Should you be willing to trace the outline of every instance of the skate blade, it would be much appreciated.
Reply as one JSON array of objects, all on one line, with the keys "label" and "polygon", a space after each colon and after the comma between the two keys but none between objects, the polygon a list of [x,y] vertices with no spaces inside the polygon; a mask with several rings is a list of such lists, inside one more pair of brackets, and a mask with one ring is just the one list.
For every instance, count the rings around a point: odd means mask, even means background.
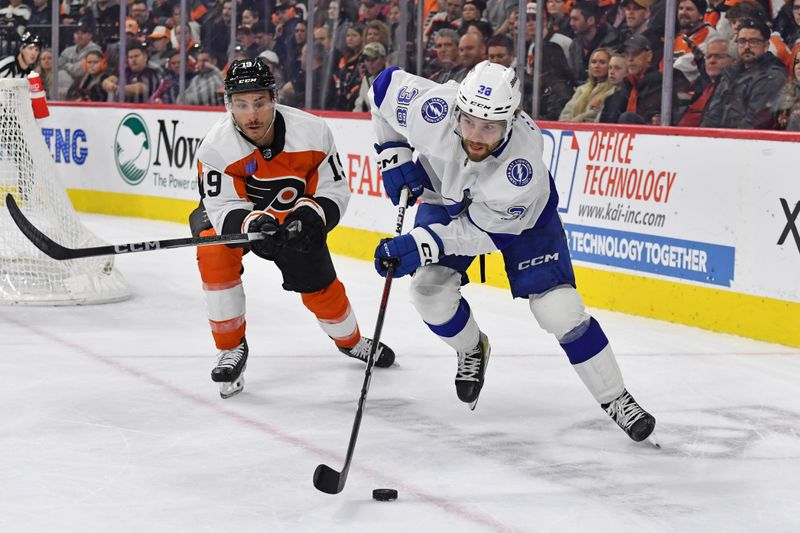
[{"label": "skate blade", "polygon": [[238,379],[233,382],[223,382],[219,383],[220,395],[222,399],[227,399],[232,397],[238,394],[243,390],[244,384],[244,375],[242,374]]},{"label": "skate blade", "polygon": [[653,431],[645,440],[646,442],[658,449],[661,449],[661,446],[656,438],[655,434]]}]

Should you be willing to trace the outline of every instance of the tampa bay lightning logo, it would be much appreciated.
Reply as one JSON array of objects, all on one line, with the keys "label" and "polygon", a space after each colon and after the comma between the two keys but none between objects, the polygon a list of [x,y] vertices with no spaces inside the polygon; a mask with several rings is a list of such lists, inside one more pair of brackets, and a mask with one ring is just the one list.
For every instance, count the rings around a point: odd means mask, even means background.
[{"label": "tampa bay lightning logo", "polygon": [[520,187],[527,185],[531,180],[533,176],[533,170],[531,165],[525,158],[519,158],[512,161],[509,164],[506,171],[507,179],[514,185]]},{"label": "tampa bay lightning logo", "polygon": [[434,97],[424,102],[421,109],[422,116],[425,121],[431,123],[437,123],[444,119],[448,112],[448,105],[442,98]]}]

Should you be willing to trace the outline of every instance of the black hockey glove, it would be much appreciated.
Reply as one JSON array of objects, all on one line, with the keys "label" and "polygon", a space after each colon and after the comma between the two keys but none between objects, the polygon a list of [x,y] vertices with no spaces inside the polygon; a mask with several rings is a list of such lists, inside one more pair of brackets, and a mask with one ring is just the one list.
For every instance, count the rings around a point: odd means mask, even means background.
[{"label": "black hockey glove", "polygon": [[306,205],[301,205],[297,207],[286,217],[282,228],[286,247],[295,251],[303,253],[307,253],[319,249],[324,245],[326,237],[326,231],[325,222],[315,209]]},{"label": "black hockey glove", "polygon": [[274,261],[277,257],[284,245],[280,230],[281,228],[279,223],[275,217],[267,213],[263,213],[250,221],[247,230],[249,232],[259,232],[263,234],[264,238],[260,240],[252,241],[250,246],[252,251],[258,256],[265,259]]}]

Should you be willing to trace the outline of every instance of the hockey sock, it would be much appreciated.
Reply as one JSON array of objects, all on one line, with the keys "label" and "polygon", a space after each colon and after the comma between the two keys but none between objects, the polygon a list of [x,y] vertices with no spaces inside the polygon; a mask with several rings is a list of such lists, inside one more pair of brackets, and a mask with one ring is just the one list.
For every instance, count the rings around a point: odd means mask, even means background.
[{"label": "hockey sock", "polygon": [[[240,344],[246,330],[245,313],[245,295],[241,280],[242,249],[236,249],[225,246],[207,246],[197,248],[197,256],[198,266],[203,284],[203,289],[210,328],[217,348],[221,350],[234,348]],[[216,235],[213,228],[200,233],[201,236],[211,236]]]},{"label": "hockey sock", "polygon": [[[581,333],[575,338],[571,339],[569,334],[562,340],[561,345],[578,375],[598,402],[602,404],[607,403],[618,397],[624,390],[624,383],[612,349],[600,325],[594,318],[590,318],[589,327],[579,326]],[[567,338],[569,342],[562,342]]]},{"label": "hockey sock", "polygon": [[426,325],[439,337],[458,352],[465,352],[474,348],[478,343],[480,332],[467,301],[462,297],[452,317],[444,323],[436,325],[426,322]]},{"label": "hockey sock", "polygon": [[335,343],[340,348],[350,349],[357,344],[361,337],[356,317],[352,309],[343,284],[336,278],[327,288],[314,292],[301,294],[303,303],[316,317],[321,328]]}]

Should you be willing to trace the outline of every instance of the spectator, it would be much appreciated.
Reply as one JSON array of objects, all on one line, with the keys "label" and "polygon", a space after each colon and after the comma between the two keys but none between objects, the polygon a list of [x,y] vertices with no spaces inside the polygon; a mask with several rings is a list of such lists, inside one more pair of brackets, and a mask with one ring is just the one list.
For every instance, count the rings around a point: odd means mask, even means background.
[{"label": "spectator", "polygon": [[232,16],[232,5],[231,0],[225,0],[220,9],[211,11],[203,21],[201,28],[201,40],[204,44],[204,48],[210,52],[216,59],[218,64],[223,64],[227,61],[228,55],[228,49],[230,42],[230,27]]},{"label": "spectator", "polygon": [[[162,104],[176,104],[180,93],[180,53],[176,50],[171,50],[167,57],[166,64],[166,68],[157,88],[151,95],[147,102]],[[187,64],[186,82],[190,82],[192,73],[188,71],[188,61]]]},{"label": "spectator", "polygon": [[288,71],[288,66],[293,61],[297,54],[293,53],[295,46],[294,42],[295,38],[295,26],[301,20],[294,17],[294,8],[287,2],[281,2],[275,6],[274,14],[276,19],[276,44],[274,50],[280,58],[282,65],[286,66]]},{"label": "spectator", "polygon": [[627,94],[625,88],[625,81],[627,77],[627,61],[625,56],[620,53],[613,53],[609,61],[608,78],[609,83],[614,87],[614,91],[604,100],[601,112],[598,117],[598,122],[605,123],[616,123],[620,114],[627,104]]},{"label": "spectator", "polygon": [[[32,13],[30,7],[21,0],[9,0],[9,4],[0,10],[0,20],[6,28],[13,28],[13,31],[16,32],[16,37],[21,37],[25,32],[27,25]],[[7,35],[6,38],[10,40],[14,35]]]},{"label": "spectator", "polygon": [[[182,29],[180,25],[176,25],[173,29],[171,33],[170,40],[172,47],[177,50],[181,50],[181,45],[180,43],[181,39]],[[190,50],[197,45],[201,43],[194,39],[193,34],[191,30],[191,26],[187,22],[186,43],[186,50]]]},{"label": "spectator", "polygon": [[614,99],[614,103],[618,103],[621,107],[614,109],[604,105],[602,121],[607,120],[623,123],[656,124],[660,121],[662,76],[657,67],[653,62],[653,53],[650,41],[642,35],[635,35],[627,40],[625,44],[625,53],[628,75],[624,83],[621,95]]},{"label": "spectator", "polygon": [[[543,41],[547,42],[551,42],[557,45],[563,50],[564,60],[566,63],[570,53],[570,47],[573,41],[570,37],[563,33],[552,31],[551,27],[546,22],[543,26]],[[532,75],[532,65],[536,32],[536,11],[537,7],[535,3],[528,3],[527,8],[526,25],[530,27],[530,43],[528,47],[528,55],[527,59],[528,69],[528,73]],[[547,18],[547,12],[545,12],[545,18]]]},{"label": "spectator", "polygon": [[[574,93],[575,83],[572,73],[561,47],[552,41],[543,41],[541,80],[541,92],[539,96],[539,114],[537,118],[545,120],[558,120],[561,112]],[[528,78],[525,84],[525,102],[532,98],[532,78]],[[531,52],[530,61],[530,74],[534,71],[534,56]]]},{"label": "spectator", "polygon": [[608,79],[609,64],[612,54],[611,49],[597,48],[590,57],[587,82],[577,88],[570,101],[566,104],[559,117],[559,121],[578,122],[597,122],[605,99],[614,92],[615,86]]},{"label": "spectator", "polygon": [[98,39],[102,45],[115,38],[119,32],[119,25],[120,9],[119,4],[111,0],[97,0],[91,4],[92,13],[96,24],[97,29]]},{"label": "spectator", "polygon": [[255,37],[255,41],[261,51],[273,50],[275,43],[274,39],[275,37],[275,25],[271,22],[267,21],[266,25],[260,23],[256,26],[251,27]]},{"label": "spectator", "polygon": [[770,30],[764,21],[745,19],[740,23],[736,41],[740,61],[723,70],[717,87],[710,99],[702,119],[701,126],[706,127],[757,129],[769,129],[775,126],[774,112],[787,78],[786,69],[783,63],[767,50],[769,44]]},{"label": "spectator", "polygon": [[483,0],[466,0],[463,5],[462,10],[462,22],[475,21],[483,20],[483,12],[486,8],[486,2]]},{"label": "spectator", "polygon": [[571,39],[575,36],[570,23],[570,12],[566,0],[546,0],[546,19],[547,27],[551,33],[558,33],[563,34]]},{"label": "spectator", "polygon": [[242,11],[241,16],[241,24],[250,28],[254,31],[260,24],[260,20],[257,11],[253,8],[249,7],[245,7]]},{"label": "spectator", "polygon": [[495,35],[487,42],[487,57],[490,62],[500,64],[508,68],[515,68],[516,60],[514,52],[514,43],[508,36],[502,35]]},{"label": "spectator", "polygon": [[699,47],[709,38],[717,35],[716,30],[709,24],[703,21],[703,16],[707,9],[707,4],[706,0],[680,0],[678,4],[677,19],[680,31],[676,36],[674,42],[674,59],[676,60],[683,55],[691,55],[694,48]]},{"label": "spectator", "polygon": [[612,27],[601,21],[599,8],[596,4],[586,0],[578,0],[573,6],[570,12],[570,24],[575,36],[570,47],[570,52],[567,58],[576,81],[581,84],[588,78],[588,61],[591,54],[596,48],[603,47],[615,48],[618,42],[618,34]]},{"label": "spectator", "polygon": [[[459,62],[463,68],[465,74],[480,62],[487,59],[487,54],[486,47],[482,38],[472,33],[466,33],[459,39]],[[460,82],[462,80],[456,80]]]},{"label": "spectator", "polygon": [[500,27],[508,17],[511,12],[517,10],[518,4],[516,0],[493,0],[488,2],[486,8],[483,12],[483,18],[489,22],[492,27]]},{"label": "spectator", "polygon": [[783,93],[777,118],[777,123],[780,128],[793,131],[800,131],[800,49],[795,51],[793,58],[793,68],[789,80]]},{"label": "spectator", "polygon": [[[46,98],[49,100],[61,100],[60,95],[65,94],[68,87],[60,91],[53,87],[53,79],[52,75],[53,57],[51,49],[46,48],[41,51],[38,64],[34,70],[39,73],[40,77],[45,88]],[[59,86],[63,87],[70,82],[68,76],[59,76]],[[67,78],[66,83],[62,78]]]},{"label": "spectator", "polygon": [[[730,24],[731,34],[734,41],[743,20],[747,19],[758,20],[762,21],[768,25],[769,19],[763,7],[759,4],[752,3],[749,1],[743,1],[730,8],[726,14],[726,19]],[[791,69],[791,61],[792,53],[783,41],[778,33],[770,35],[768,46],[767,50],[783,62],[787,66],[787,71]]]},{"label": "spectator", "polygon": [[466,72],[459,62],[459,50],[458,46],[459,38],[455,30],[449,29],[441,29],[434,36],[434,49],[436,53],[436,66],[437,70],[428,78],[438,83],[445,83],[451,80],[455,80],[459,82],[465,77]]},{"label": "spectator", "polygon": [[[128,43],[127,55],[126,84],[124,90],[125,102],[132,103],[145,103],[159,86],[160,82],[159,76],[152,68],[148,67],[148,57],[147,48],[136,40]],[[103,89],[116,96],[119,88],[119,78],[113,74],[103,81]]]},{"label": "spectator", "polygon": [[101,47],[92,41],[92,29],[90,24],[86,21],[82,21],[75,29],[73,33],[74,42],[75,44],[63,50],[59,57],[58,66],[60,72],[60,76],[69,76],[69,83],[70,85],[77,79],[83,76],[83,60],[88,53],[92,51],[98,51],[102,53]]},{"label": "spectator", "polygon": [[430,20],[424,31],[424,38],[427,43],[432,36],[441,29],[452,29],[457,30],[461,24],[461,17],[464,0],[445,0],[445,10],[434,15]]},{"label": "spectator", "polygon": [[389,12],[389,6],[382,2],[377,2],[374,0],[361,0],[358,12],[358,21],[363,24],[376,20],[385,21]]},{"label": "spectator", "polygon": [[[471,21],[465,22],[457,29],[459,35],[462,36],[468,33],[472,33],[479,37],[485,45],[494,33],[489,23],[485,21]],[[508,34],[508,36],[514,40],[516,35],[516,24],[513,29],[506,32],[502,32],[498,34]]]},{"label": "spectator", "polygon": [[223,104],[223,98],[222,89],[224,84],[224,80],[218,68],[212,63],[213,59],[209,52],[202,49],[197,51],[196,60],[195,74],[185,91],[178,99],[178,103],[190,105],[203,106],[218,106]]},{"label": "spectator", "polygon": [[373,20],[366,25],[365,34],[365,45],[374,42],[380,43],[387,52],[391,49],[390,34],[389,27],[383,22],[379,20]]},{"label": "spectator", "polygon": [[147,36],[151,47],[150,58],[150,62],[155,65],[162,71],[165,67],[166,62],[172,51],[170,39],[170,30],[164,26],[156,26],[151,34]]},{"label": "spectator", "polygon": [[[311,109],[325,109],[330,107],[325,99],[333,97],[333,91],[330,87],[330,78],[325,78],[323,70],[323,64],[326,57],[323,45],[315,42],[312,49],[312,74],[314,86],[312,93]],[[290,81],[285,84],[281,91],[281,99],[288,105],[300,108],[305,107],[306,91],[306,56],[305,47],[301,56],[301,68]]]},{"label": "spectator", "polygon": [[517,9],[513,9],[508,12],[508,14],[505,20],[493,30],[490,23],[486,21],[473,21],[463,22],[459,31],[460,34],[464,34],[468,25],[473,24],[483,24],[483,28],[480,28],[481,32],[489,31],[486,40],[493,35],[506,35],[513,39],[511,40],[516,40],[516,34],[518,30],[518,14]]},{"label": "spectator", "polygon": [[723,70],[732,64],[734,59],[730,49],[730,42],[725,38],[718,35],[707,39],[703,61],[698,62],[700,76],[688,108],[677,125],[685,127],[697,127],[701,124],[703,112],[716,88]]},{"label": "spectator", "polygon": [[[328,17],[325,24],[332,42],[332,46],[337,50],[338,54],[343,54],[346,48],[345,39],[346,31],[352,24],[352,20],[348,15],[346,10],[342,8],[338,0],[331,0],[328,6]],[[338,59],[331,64],[335,65],[338,64]]]},{"label": "spectator", "polygon": [[775,19],[773,29],[779,33],[785,43],[792,48],[800,39],[800,0],[788,0],[781,8]]},{"label": "spectator", "polygon": [[137,23],[140,31],[147,35],[151,33],[155,29],[156,23],[154,19],[150,14],[146,0],[134,0],[132,5],[130,5],[128,9],[130,17],[134,19]]},{"label": "spectator", "polygon": [[354,112],[370,112],[370,104],[368,94],[370,88],[377,77],[386,67],[386,50],[382,44],[378,42],[372,42],[365,45],[363,52],[364,62],[366,68],[366,72],[362,79],[360,90],[353,109]]},{"label": "spectator", "polygon": [[[156,25],[167,25],[168,20],[171,18],[173,12],[172,9],[172,0],[153,0],[151,6],[150,15]],[[192,19],[200,18],[205,12],[205,5],[200,12],[192,11]]]},{"label": "spectator", "polygon": [[67,94],[66,99],[70,101],[80,101],[103,102],[108,101],[108,93],[102,88],[102,82],[111,75],[106,72],[106,62],[101,52],[93,51],[87,54],[84,61],[86,71],[83,77],[75,82],[69,90]]},{"label": "spectator", "polygon": [[346,50],[333,73],[334,92],[333,109],[344,111],[352,110],[359,92],[361,83],[361,64],[363,44],[363,26],[359,24],[354,24],[346,30]]},{"label": "spectator", "polygon": [[[244,48],[248,58],[253,59],[262,51],[259,46],[255,35],[250,26],[240,25],[237,30],[237,38]],[[302,37],[305,38],[305,26],[303,25]],[[297,24],[295,32],[297,33],[300,24]]]},{"label": "spectator", "polygon": [[[180,33],[179,29],[181,13],[180,4],[178,3],[172,7],[171,29],[173,30],[173,39],[172,43],[174,48],[179,49],[177,41],[175,40]],[[202,42],[202,26],[188,15],[186,23],[189,28],[188,38],[194,42]],[[230,31],[229,25],[225,30]]]},{"label": "spectator", "polygon": [[32,32],[39,33],[43,33],[44,30],[51,25],[52,17],[52,11],[47,0],[33,0],[33,8],[29,19],[27,25]]},{"label": "spectator", "polygon": [[653,4],[653,0],[623,0],[624,23],[620,26],[620,39],[622,43],[634,35],[643,35],[649,39],[654,53],[654,61],[659,62],[663,53],[663,48],[661,44],[661,36],[650,28],[650,18],[651,12],[650,8]]}]

